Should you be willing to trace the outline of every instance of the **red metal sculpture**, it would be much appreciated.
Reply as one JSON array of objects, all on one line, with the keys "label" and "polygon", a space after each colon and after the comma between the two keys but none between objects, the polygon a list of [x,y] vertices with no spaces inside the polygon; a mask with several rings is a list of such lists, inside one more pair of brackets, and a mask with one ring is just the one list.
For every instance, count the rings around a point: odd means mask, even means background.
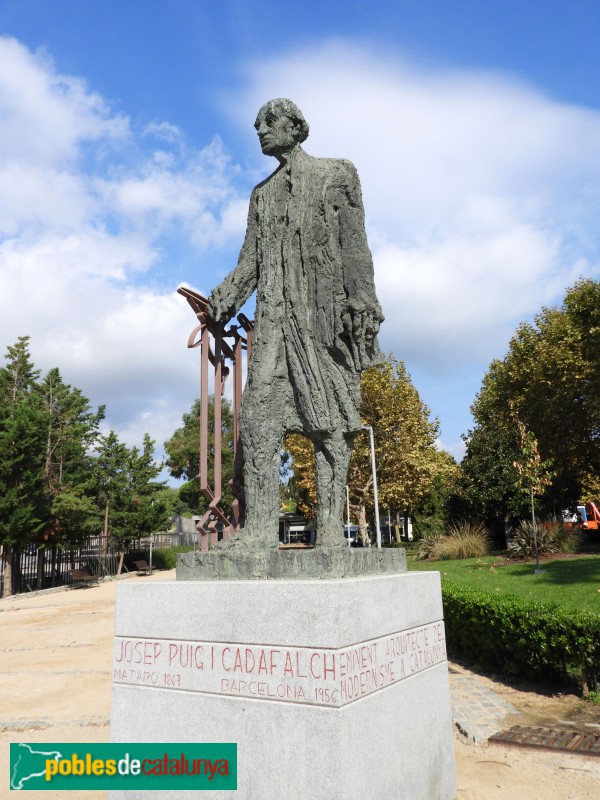
[{"label": "red metal sculpture", "polygon": [[[201,549],[205,551],[221,537],[225,539],[243,526],[245,511],[243,480],[243,457],[238,418],[242,395],[243,371],[243,354],[246,353],[246,362],[251,358],[253,323],[243,314],[237,314],[237,324],[226,326],[213,320],[207,311],[207,298],[185,287],[179,287],[178,292],[187,299],[200,324],[190,333],[187,348],[200,347],[201,358],[200,427],[200,467],[199,471],[200,489],[209,503],[207,510],[196,526],[202,535]],[[233,407],[234,475],[230,483],[234,498],[232,520],[227,517],[221,505],[222,487],[221,455],[222,451],[221,426],[221,408],[226,382],[233,372]],[[214,369],[214,486],[209,486],[208,469],[208,433],[209,361]]]}]

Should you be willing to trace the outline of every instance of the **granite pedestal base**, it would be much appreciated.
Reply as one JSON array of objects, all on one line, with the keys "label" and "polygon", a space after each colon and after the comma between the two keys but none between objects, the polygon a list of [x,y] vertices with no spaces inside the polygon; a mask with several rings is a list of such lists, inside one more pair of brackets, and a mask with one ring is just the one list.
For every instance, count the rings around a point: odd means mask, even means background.
[{"label": "granite pedestal base", "polygon": [[[238,746],[238,791],[186,791],[186,798],[258,800],[449,800],[456,795],[452,724],[439,577],[438,573],[413,573],[336,579],[188,581],[125,585],[118,589],[111,725],[111,740],[126,742],[236,742]],[[181,798],[182,792],[113,791],[112,799]]]},{"label": "granite pedestal base", "polygon": [[288,579],[293,580],[317,578],[344,578],[370,575],[395,574],[407,571],[406,554],[404,548],[387,549],[342,547],[338,548],[317,548],[309,550],[289,550],[271,549],[257,550],[247,549],[216,551],[196,551],[180,554],[177,560],[177,580],[231,580],[248,579],[253,580],[266,579],[271,580]]}]

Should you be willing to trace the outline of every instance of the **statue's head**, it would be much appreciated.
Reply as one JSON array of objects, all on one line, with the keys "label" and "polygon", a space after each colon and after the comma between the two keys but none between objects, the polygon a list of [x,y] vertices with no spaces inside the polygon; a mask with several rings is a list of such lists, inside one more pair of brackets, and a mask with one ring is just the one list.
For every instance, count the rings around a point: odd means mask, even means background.
[{"label": "statue's head", "polygon": [[262,106],[258,113],[255,124],[263,153],[277,157],[292,150],[295,146],[305,141],[309,132],[309,127],[301,111],[290,99],[278,98],[269,101]]}]

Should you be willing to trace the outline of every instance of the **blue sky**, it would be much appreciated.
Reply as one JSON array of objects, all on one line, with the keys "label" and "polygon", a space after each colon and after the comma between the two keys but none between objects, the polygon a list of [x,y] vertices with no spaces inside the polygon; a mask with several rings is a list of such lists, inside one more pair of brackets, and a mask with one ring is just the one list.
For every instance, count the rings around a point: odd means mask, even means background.
[{"label": "blue sky", "polygon": [[139,444],[146,429],[160,443],[171,434],[197,392],[197,355],[184,347],[195,318],[173,290],[183,281],[207,293],[234,264],[243,237],[249,189],[275,166],[261,154],[252,125],[258,106],[273,96],[290,96],[303,109],[312,129],[305,146],[312,155],[348,157],[356,163],[361,179],[378,289],[386,317],[380,336],[382,348],[405,360],[420,393],[442,425],[441,443],[457,456],[470,421],[469,408],[491,358],[502,357],[517,323],[556,303],[579,276],[600,277],[600,95],[598,42],[600,7],[595,1],[401,0],[394,2],[308,2],[290,7],[273,1],[216,3],[168,0],[3,0],[0,10],[0,345],[3,351],[20,335],[31,334],[33,359],[44,371],[55,365],[96,403],[108,403],[108,422],[129,444]]}]

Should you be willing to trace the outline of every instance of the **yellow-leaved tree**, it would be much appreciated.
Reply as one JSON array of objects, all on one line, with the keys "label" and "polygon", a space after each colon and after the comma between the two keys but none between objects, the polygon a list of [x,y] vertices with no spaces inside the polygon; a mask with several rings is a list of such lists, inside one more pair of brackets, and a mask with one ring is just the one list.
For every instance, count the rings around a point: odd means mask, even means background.
[{"label": "yellow-leaved tree", "polygon": [[[390,354],[382,364],[364,371],[361,381],[361,416],[364,426],[373,426],[380,509],[389,509],[395,515],[403,514],[427,492],[436,473],[437,463],[437,452],[434,444],[440,428],[437,419],[431,420],[429,408],[423,403],[406,370],[404,363]],[[367,517],[372,514],[374,507],[369,432],[365,431],[356,436],[348,477],[352,522],[358,523],[362,536],[366,537]],[[316,508],[316,492],[313,445],[307,438],[293,434],[286,437],[285,447],[291,454],[299,511],[311,516],[311,505]]]}]

